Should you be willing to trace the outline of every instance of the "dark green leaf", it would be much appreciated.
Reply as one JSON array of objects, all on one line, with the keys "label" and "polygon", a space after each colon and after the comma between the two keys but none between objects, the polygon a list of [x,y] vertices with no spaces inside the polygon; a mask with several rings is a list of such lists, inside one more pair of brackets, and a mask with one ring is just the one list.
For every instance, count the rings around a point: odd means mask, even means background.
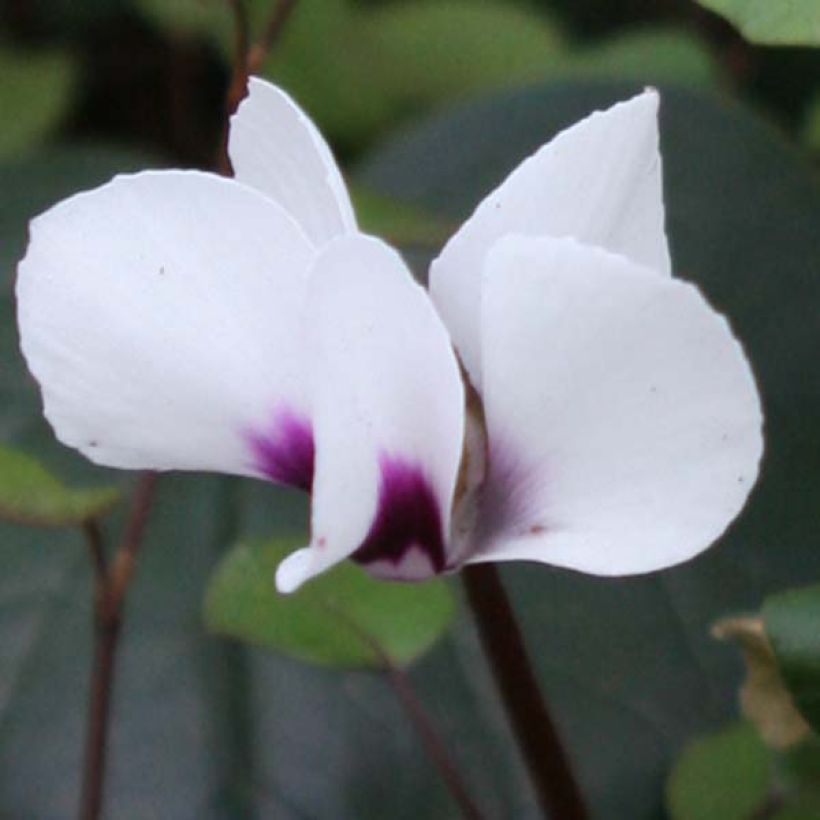
[{"label": "dark green leaf", "polygon": [[820,94],[812,99],[805,116],[804,130],[804,138],[807,145],[810,150],[820,154]]},{"label": "dark green leaf", "polygon": [[697,0],[705,7],[725,17],[737,27],[746,38],[753,42],[771,45],[820,45],[820,4],[813,0],[733,0]]},{"label": "dark green leaf", "polygon": [[3,127],[0,131],[0,160],[34,149],[44,140],[67,113],[73,102],[73,95],[77,72],[75,63],[68,54],[60,52],[13,51],[8,49],[0,49],[0,109],[3,113]]},{"label": "dark green leaf", "polygon": [[439,217],[428,214],[421,209],[371,191],[365,187],[354,185],[351,190],[351,194],[360,228],[364,231],[381,237],[397,245],[419,245],[434,246],[441,243],[446,237],[451,226]]},{"label": "dark green leaf", "polygon": [[444,582],[436,581],[417,585],[393,584],[377,581],[351,563],[345,563],[309,583],[296,593],[285,596],[276,592],[273,583],[275,569],[286,556],[304,543],[303,536],[271,542],[242,543],[232,549],[223,559],[209,585],[205,606],[205,620],[211,631],[311,662],[333,666],[383,667],[386,662],[404,667],[429,649],[442,635],[452,621],[455,609],[452,595]]},{"label": "dark green leaf", "polygon": [[781,673],[799,710],[816,732],[820,731],[820,584],[814,586],[792,590],[769,597],[763,606],[763,616],[767,633],[779,665]]},{"label": "dark green leaf", "polygon": [[48,527],[71,527],[104,516],[120,501],[120,490],[113,488],[75,489],[68,487],[51,474],[35,459],[24,453],[0,445],[0,518],[19,524]]},{"label": "dark green leaf", "polygon": [[718,733],[695,740],[688,744],[674,768],[667,785],[667,802],[671,820],[747,820],[765,805],[770,789],[772,759],[769,751],[760,739],[756,729],[750,724],[740,723],[727,728]]},{"label": "dark green leaf", "polygon": [[466,0],[419,0],[415,2],[391,4],[366,17],[366,30],[383,61],[381,81],[390,86],[390,93],[403,101],[425,104],[464,96],[473,92],[544,77],[548,67],[565,51],[563,36],[545,15],[527,11],[508,3],[488,1],[477,3]]},{"label": "dark green leaf", "polygon": [[710,86],[715,84],[720,74],[717,62],[707,45],[691,33],[673,28],[647,28],[630,30],[623,34],[618,34],[572,52],[549,72],[550,76],[560,75],[576,78],[616,79],[655,84],[671,82],[693,86]]},{"label": "dark green leaf", "polygon": [[820,800],[810,798],[799,798],[770,815],[773,820],[816,820],[820,815]]}]

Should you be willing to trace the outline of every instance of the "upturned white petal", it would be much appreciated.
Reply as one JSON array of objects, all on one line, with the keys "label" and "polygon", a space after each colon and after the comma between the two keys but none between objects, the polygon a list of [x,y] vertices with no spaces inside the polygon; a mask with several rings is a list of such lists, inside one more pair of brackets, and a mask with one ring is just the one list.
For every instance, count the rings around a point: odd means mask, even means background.
[{"label": "upturned white petal", "polygon": [[510,237],[498,242],[489,257],[483,300],[483,382],[491,467],[483,505],[481,560],[530,559],[601,575],[642,573],[686,561],[711,544],[739,512],[755,480],[762,449],[760,401],[749,364],[724,318],[713,310],[694,286],[661,276],[624,258],[570,240]]},{"label": "upturned white petal", "polygon": [[309,451],[309,430],[304,421],[307,404],[301,348],[298,343],[307,277],[314,252],[307,238],[282,208],[253,189],[211,174],[173,171],[119,177],[98,189],[67,199],[33,221],[27,255],[19,267],[17,290],[22,352],[42,389],[45,413],[60,440],[100,464],[124,468],[213,470],[290,481]]},{"label": "upturned white petal", "polygon": [[449,241],[431,268],[431,292],[474,385],[480,389],[481,369],[481,338],[480,327],[482,272],[486,254],[497,239],[509,233],[534,236],[572,237],[624,256],[659,273],[669,275],[671,266],[665,233],[657,121],[658,94],[650,90],[630,100],[590,116],[562,132],[517,167],[498,188],[483,200],[470,218]]},{"label": "upturned white petal", "polygon": [[460,461],[464,426],[464,395],[457,363],[446,331],[425,291],[415,283],[398,254],[377,239],[356,236],[337,239],[322,252],[312,274],[306,314],[316,454],[310,546],[293,554],[280,565],[276,581],[280,591],[291,591],[309,578],[350,555],[375,574],[391,578],[411,579],[430,575],[445,568],[445,545],[450,519],[450,509]]},{"label": "upturned white petal", "polygon": [[338,235],[356,230],[356,220],[345,184],[329,147],[309,117],[287,93],[266,81],[253,77],[248,83],[248,96],[244,99],[231,119],[229,137],[229,154],[237,180],[257,189],[281,205],[298,223],[315,244],[321,245]]}]

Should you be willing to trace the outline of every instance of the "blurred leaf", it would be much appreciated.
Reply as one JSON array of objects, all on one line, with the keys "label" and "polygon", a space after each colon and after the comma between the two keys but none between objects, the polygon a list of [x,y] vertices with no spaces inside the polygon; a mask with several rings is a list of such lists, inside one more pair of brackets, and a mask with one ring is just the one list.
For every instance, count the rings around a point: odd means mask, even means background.
[{"label": "blurred leaf", "polygon": [[747,39],[753,42],[769,45],[820,45],[820,4],[815,0],[697,0],[705,7],[723,16],[736,26]]},{"label": "blurred leaf", "polygon": [[290,655],[301,660],[333,666],[382,667],[386,658],[393,664],[406,666],[429,649],[451,624],[455,609],[452,595],[444,582],[436,581],[416,585],[388,583],[374,579],[352,563],[346,562],[310,582],[292,595],[281,595],[275,590],[273,580],[276,567],[290,553],[304,543],[304,538],[297,537],[273,542],[243,543],[233,548],[220,563],[209,585],[205,605],[206,624],[211,631]]},{"label": "blurred leaf", "polygon": [[820,584],[774,595],[766,599],[762,612],[766,631],[784,679],[799,710],[816,732],[820,732]]},{"label": "blurred leaf", "polygon": [[166,29],[178,35],[196,35],[215,39],[223,44],[227,48],[231,48],[233,29],[233,21],[229,3],[225,0],[134,0],[136,6],[142,15],[151,20],[161,28]]},{"label": "blurred leaf", "polygon": [[547,66],[564,51],[563,36],[546,16],[508,3],[485,0],[417,0],[412,2],[390,4],[368,16],[366,32],[371,36],[382,58],[380,73],[391,88],[391,94],[406,102],[429,104],[439,101],[461,97],[477,91],[512,84],[545,76]]},{"label": "blurred leaf", "polygon": [[782,753],[778,758],[778,779],[781,784],[781,788],[789,793],[820,801],[820,738],[815,735],[811,735],[802,743]]},{"label": "blurred leaf", "polygon": [[820,153],[820,95],[817,95],[810,103],[806,112],[803,130],[804,139],[809,150]]},{"label": "blurred leaf", "polygon": [[760,618],[744,617],[734,617],[720,620],[713,626],[712,635],[722,640],[736,640],[742,649],[747,669],[747,676],[740,693],[740,697],[743,713],[757,728],[766,743],[775,749],[784,749],[803,741],[811,730],[797,709],[780,673],[776,659]]},{"label": "blurred leaf", "polygon": [[346,146],[358,145],[387,124],[393,118],[397,104],[385,82],[384,63],[362,26],[368,11],[354,12],[348,0],[300,0],[273,52],[264,67],[263,74],[288,89],[316,120],[322,129]]},{"label": "blurred leaf", "polygon": [[365,187],[353,185],[350,190],[360,228],[365,232],[382,237],[393,244],[402,245],[422,245],[433,246],[444,241],[452,230],[440,217],[430,215],[422,209],[371,191]]},{"label": "blurred leaf", "polygon": [[38,146],[63,119],[72,105],[76,81],[76,65],[68,54],[60,52],[14,51],[4,48],[0,50],[0,109],[3,113],[3,127],[0,131],[0,160],[17,155]]},{"label": "blurred leaf", "polygon": [[69,488],[48,472],[37,460],[26,454],[0,445],[0,518],[19,524],[47,527],[71,527],[104,516],[120,501],[120,491],[114,488],[78,489]]},{"label": "blurred leaf", "polygon": [[585,48],[572,52],[560,68],[561,74],[579,78],[621,79],[644,83],[676,83],[691,86],[714,86],[720,75],[719,65],[706,43],[687,31],[659,27],[655,28],[641,28],[614,35]]},{"label": "blurred leaf", "polygon": [[816,820],[820,815],[820,800],[809,797],[799,798],[769,815],[772,820]]},{"label": "blurred leaf", "polygon": [[749,820],[766,803],[770,788],[771,770],[771,753],[761,741],[755,728],[745,723],[738,723],[712,735],[692,741],[687,745],[672,772],[666,789],[667,803],[671,820]]}]

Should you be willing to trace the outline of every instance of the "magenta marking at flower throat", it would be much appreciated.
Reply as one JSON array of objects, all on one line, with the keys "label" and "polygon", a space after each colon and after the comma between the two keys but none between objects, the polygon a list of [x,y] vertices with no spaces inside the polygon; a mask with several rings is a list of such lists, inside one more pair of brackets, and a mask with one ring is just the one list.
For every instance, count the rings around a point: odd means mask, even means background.
[{"label": "magenta marking at flower throat", "polygon": [[288,409],[278,411],[269,432],[261,434],[255,432],[248,434],[248,440],[255,457],[256,465],[270,480],[296,487],[310,492],[313,479],[315,456],[315,447],[312,426],[306,418]]},{"label": "magenta marking at flower throat", "polygon": [[[420,468],[398,457],[382,455],[380,459],[380,485],[376,516],[364,541],[351,557],[362,565],[374,565],[383,562],[398,569],[413,550],[420,552],[429,562],[433,574],[445,570],[446,559],[440,509],[432,487]],[[269,431],[263,434],[252,432],[247,437],[254,454],[257,468],[273,481],[311,491],[315,458],[315,447],[312,426],[308,420],[290,410],[279,410]]]},{"label": "magenta marking at flower throat", "polygon": [[381,477],[377,513],[365,540],[351,557],[362,565],[385,563],[398,568],[416,549],[428,559],[433,573],[440,573],[446,568],[446,557],[440,507],[430,483],[420,468],[400,458],[384,455],[380,459]]}]

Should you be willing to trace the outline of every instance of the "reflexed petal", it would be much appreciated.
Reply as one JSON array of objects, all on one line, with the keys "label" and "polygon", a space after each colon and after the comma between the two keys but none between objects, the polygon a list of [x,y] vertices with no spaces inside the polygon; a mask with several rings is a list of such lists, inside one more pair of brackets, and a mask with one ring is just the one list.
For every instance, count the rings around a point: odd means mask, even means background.
[{"label": "reflexed petal", "polygon": [[17,291],[22,350],[42,389],[46,414],[61,441],[101,464],[122,468],[199,469],[269,477],[304,485],[311,442],[300,347],[294,340],[301,329],[307,274],[314,252],[300,229],[280,207],[255,191],[230,180],[195,172],[150,172],[116,179],[96,190],[71,197],[32,222],[29,250],[19,269]]},{"label": "reflexed petal", "polygon": [[237,180],[255,188],[279,203],[299,224],[314,243],[321,245],[340,234],[356,230],[356,221],[345,184],[329,148],[314,124],[289,95],[269,82],[253,77],[249,82],[249,92],[230,121],[229,154]]},{"label": "reflexed petal", "polygon": [[311,544],[283,561],[277,574],[278,589],[289,592],[314,575],[352,554],[374,574],[404,579],[428,576],[446,567],[445,541],[463,441],[464,403],[462,382],[448,336],[425,291],[416,284],[398,254],[377,240],[361,236],[341,238],[330,244],[319,258],[311,280],[307,312],[316,451]]},{"label": "reflexed petal", "polygon": [[431,268],[431,295],[449,330],[474,385],[480,389],[481,366],[480,315],[482,272],[487,251],[497,239],[509,233],[533,236],[571,236],[587,244],[604,248],[668,276],[671,270],[665,232],[657,122],[658,94],[650,90],[631,100],[596,113],[564,131],[522,163],[479,206],[462,228],[453,236]]},{"label": "reflexed petal", "polygon": [[709,306],[694,286],[659,276],[621,257],[567,240],[508,237],[490,253],[483,305],[485,407],[490,444],[490,474],[485,491],[479,560],[531,559],[605,576],[646,572],[685,561],[710,545],[739,512],[755,480],[762,448],[760,400],[747,360],[724,319]]}]

